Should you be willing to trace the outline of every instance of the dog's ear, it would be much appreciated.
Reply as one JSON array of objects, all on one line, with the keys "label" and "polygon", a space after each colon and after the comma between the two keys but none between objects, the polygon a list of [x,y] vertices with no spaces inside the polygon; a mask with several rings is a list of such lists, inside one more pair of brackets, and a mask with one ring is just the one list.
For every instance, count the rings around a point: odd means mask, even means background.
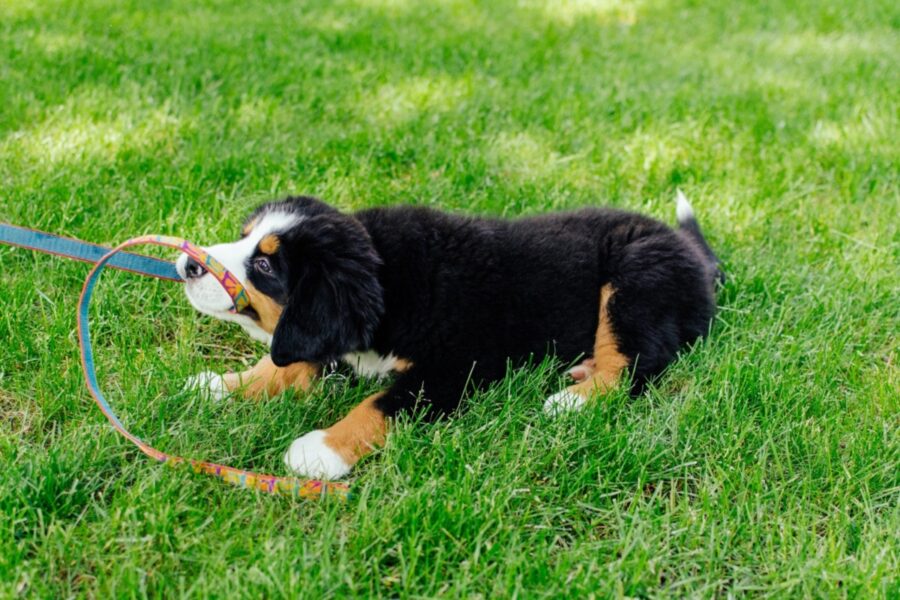
[{"label": "dog's ear", "polygon": [[311,217],[299,224],[285,239],[290,249],[290,260],[296,281],[273,333],[270,355],[275,365],[283,366],[302,361],[322,364],[336,360],[347,353],[366,348],[371,342],[384,309],[383,290],[378,279],[378,272],[381,262],[366,231],[356,218],[336,212]]}]

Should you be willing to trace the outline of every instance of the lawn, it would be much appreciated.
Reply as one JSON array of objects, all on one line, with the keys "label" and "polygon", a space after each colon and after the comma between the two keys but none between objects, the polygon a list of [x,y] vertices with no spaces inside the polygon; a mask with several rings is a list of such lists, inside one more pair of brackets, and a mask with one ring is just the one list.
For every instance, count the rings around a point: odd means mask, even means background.
[{"label": "lawn", "polygon": [[[650,390],[635,399],[617,393],[583,413],[552,420],[541,413],[542,399],[562,384],[554,364],[512,372],[504,382],[472,398],[467,411],[429,427],[411,417],[397,423],[389,443],[352,473],[355,498],[346,504],[265,496],[155,465],[112,431],[83,388],[75,336],[75,307],[86,265],[0,247],[0,596],[456,597],[659,596],[900,597],[900,103],[900,5],[889,0],[720,2],[713,0],[500,0],[488,2],[388,0],[147,2],[6,0],[0,6],[0,219],[111,245],[140,233],[167,233],[209,244],[235,237],[243,215],[259,201],[292,193],[314,194],[346,210],[401,202],[504,217],[598,204],[640,210],[672,223],[676,187],[686,191],[729,275],[710,337],[682,356]],[[259,402],[217,402],[180,390],[185,377],[202,369],[240,369],[266,352],[232,326],[195,315],[177,285],[107,272],[93,314],[101,378],[125,422],[140,436],[173,452],[284,474],[280,456],[294,436],[331,423],[379,384],[335,373],[310,395],[287,394]]]}]

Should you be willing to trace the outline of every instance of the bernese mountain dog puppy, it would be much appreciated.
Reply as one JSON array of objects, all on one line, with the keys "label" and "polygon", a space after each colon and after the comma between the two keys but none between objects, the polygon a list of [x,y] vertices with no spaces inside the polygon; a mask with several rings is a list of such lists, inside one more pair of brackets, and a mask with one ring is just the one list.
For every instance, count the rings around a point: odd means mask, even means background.
[{"label": "bernese mountain dog puppy", "polygon": [[455,410],[469,390],[502,379],[510,366],[528,365],[550,355],[571,368],[574,384],[550,396],[543,405],[548,414],[575,409],[626,381],[635,393],[673,361],[678,350],[707,333],[714,313],[716,280],[721,277],[718,260],[703,237],[688,201],[679,193],[676,212],[680,227],[676,230],[646,216],[618,210],[592,208],[510,220],[449,214],[426,208],[403,206],[367,209],[348,215],[312,197],[293,197],[262,205],[249,215],[239,240],[207,249],[247,286],[252,304],[239,314],[230,313],[231,300],[199,263],[183,255],[177,264],[190,302],[198,311],[239,324],[253,337],[269,345],[271,353],[246,372],[220,375],[206,372],[192,378],[188,385],[222,396],[233,392],[248,397],[279,393],[290,387],[307,390],[326,365],[342,360],[364,376],[392,374],[392,383],[383,391],[368,398],[329,428],[310,432],[294,441],[284,457],[290,471],[312,477],[339,478],[386,438],[390,417],[419,405],[432,417]]}]

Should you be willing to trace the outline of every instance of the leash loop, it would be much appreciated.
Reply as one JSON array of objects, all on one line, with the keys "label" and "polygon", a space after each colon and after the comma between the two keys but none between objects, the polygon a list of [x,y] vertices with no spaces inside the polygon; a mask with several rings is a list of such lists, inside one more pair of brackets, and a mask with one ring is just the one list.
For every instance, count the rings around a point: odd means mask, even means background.
[{"label": "leash loop", "polygon": [[195,473],[203,473],[215,477],[228,484],[275,494],[281,494],[303,498],[319,498],[330,495],[344,500],[349,497],[349,485],[341,482],[329,482],[261,474],[214,463],[167,454],[153,447],[128,431],[102,393],[97,377],[89,327],[89,307],[93,292],[101,272],[121,250],[132,246],[149,244],[177,249],[201,263],[217,280],[232,300],[234,312],[239,312],[251,304],[247,289],[222,264],[201,248],[181,238],[157,235],[147,235],[128,240],[101,256],[86,278],[79,301],[77,320],[82,369],[89,392],[114,429],[134,444],[146,455],[169,466],[189,465]]}]

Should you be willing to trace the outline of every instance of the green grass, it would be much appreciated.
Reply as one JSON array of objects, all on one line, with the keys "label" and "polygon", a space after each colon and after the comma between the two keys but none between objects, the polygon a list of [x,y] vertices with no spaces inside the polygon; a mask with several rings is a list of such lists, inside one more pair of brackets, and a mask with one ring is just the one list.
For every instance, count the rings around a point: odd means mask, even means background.
[{"label": "green grass", "polygon": [[[145,232],[180,234],[204,244],[230,238],[255,202],[290,193],[313,193],[346,210],[392,203],[416,203],[475,213],[517,215],[599,203],[640,210],[672,222],[675,187],[686,190],[729,273],[712,335],[674,365],[652,390],[633,400],[617,394],[582,414],[551,421],[539,411],[544,397],[561,384],[550,366],[517,373],[472,401],[468,411],[429,428],[410,419],[398,425],[386,448],[361,464],[351,477],[358,497],[347,505],[262,496],[152,464],[110,429],[83,388],[77,355],[74,311],[85,265],[0,247],[0,596],[385,596],[389,597],[692,596],[899,597],[900,593],[900,126],[900,9],[891,0],[718,2],[713,0],[501,0],[487,3],[403,0],[140,2],[6,0],[0,6],[0,219],[109,244]],[[110,272],[103,277],[94,316],[101,375],[112,401],[135,432],[166,450],[281,473],[280,455],[294,436],[331,423],[378,384],[331,378],[308,398],[289,394],[258,403],[214,403],[179,391],[182,381],[197,370],[248,365],[265,352],[233,327],[196,316],[173,285]]]}]

